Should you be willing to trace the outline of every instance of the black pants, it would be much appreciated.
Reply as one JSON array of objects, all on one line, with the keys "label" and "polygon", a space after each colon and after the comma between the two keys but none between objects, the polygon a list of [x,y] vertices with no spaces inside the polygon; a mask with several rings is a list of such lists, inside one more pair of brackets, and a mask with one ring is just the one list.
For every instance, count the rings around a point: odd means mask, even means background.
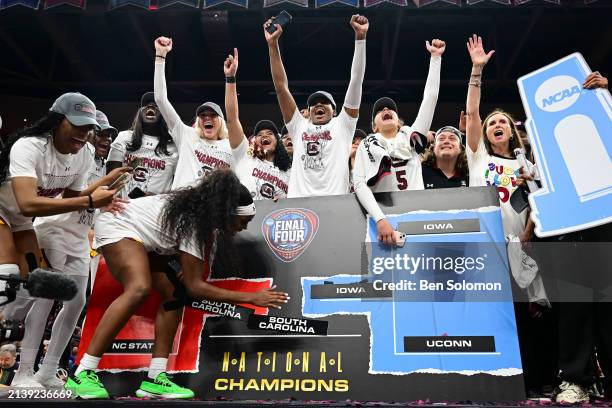
[{"label": "black pants", "polygon": [[597,353],[597,358],[606,378],[606,393],[610,392],[612,373],[612,303],[607,302],[597,303],[572,303],[559,303],[558,325],[559,347],[559,366],[561,379],[585,386],[589,386],[594,383],[596,377],[595,362],[595,349]]},{"label": "black pants", "polygon": [[596,374],[595,357],[598,360],[606,378],[604,385],[609,384],[606,388],[607,393],[612,392],[612,299],[610,294],[612,271],[612,224],[601,226],[555,238],[557,243],[551,246],[552,257],[548,257],[544,274],[552,271],[554,276],[552,292],[558,302],[558,346],[560,379],[585,386],[589,386],[594,383]]}]

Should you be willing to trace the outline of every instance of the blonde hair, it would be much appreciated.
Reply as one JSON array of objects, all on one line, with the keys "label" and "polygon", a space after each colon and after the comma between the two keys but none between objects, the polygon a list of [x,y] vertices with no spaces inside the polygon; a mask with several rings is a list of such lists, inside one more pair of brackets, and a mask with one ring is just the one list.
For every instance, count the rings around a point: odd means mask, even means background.
[{"label": "blonde hair", "polygon": [[506,117],[509,122],[509,127],[510,125],[512,135],[509,141],[509,147],[512,157],[514,157],[514,149],[519,148],[525,149],[518,130],[515,124],[514,118],[507,112],[500,109],[496,109],[488,114],[486,118],[482,121],[482,135],[483,139],[486,149],[489,154],[493,154],[491,144],[486,135],[486,131],[488,126],[488,122],[491,117],[496,114],[501,114]]},{"label": "blonde hair", "polygon": [[[222,117],[218,116],[216,117],[221,121],[221,125],[218,131],[217,135],[217,139],[220,140],[227,139],[228,137],[228,131],[227,126],[225,121]],[[194,128],[198,136],[201,138],[203,137],[203,131],[200,125],[200,118],[196,116],[196,120],[194,124]]]}]

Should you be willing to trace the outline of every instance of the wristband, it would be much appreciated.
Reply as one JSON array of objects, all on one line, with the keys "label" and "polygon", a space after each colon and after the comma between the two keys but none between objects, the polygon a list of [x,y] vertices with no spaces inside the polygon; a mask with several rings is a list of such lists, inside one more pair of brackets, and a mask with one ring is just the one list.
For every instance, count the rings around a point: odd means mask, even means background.
[{"label": "wristband", "polygon": [[89,207],[90,209],[94,209],[94,205],[92,195],[90,194],[88,194],[89,203]]},{"label": "wristband", "polygon": [[161,58],[165,60],[167,58],[165,56],[157,55],[154,56],[157,58]]},{"label": "wristband", "polygon": [[236,83],[236,77],[234,76],[230,77],[225,77],[225,82],[228,83]]}]

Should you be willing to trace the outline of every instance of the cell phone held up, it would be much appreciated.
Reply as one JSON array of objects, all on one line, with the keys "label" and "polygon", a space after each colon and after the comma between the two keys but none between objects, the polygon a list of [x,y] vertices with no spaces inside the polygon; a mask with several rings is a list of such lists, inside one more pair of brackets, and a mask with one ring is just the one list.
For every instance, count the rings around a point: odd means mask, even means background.
[{"label": "cell phone held up", "polygon": [[276,24],[280,25],[283,29],[284,28],[291,22],[292,18],[292,17],[286,10],[282,10],[278,15],[272,18],[272,22],[269,27],[265,29],[269,32],[267,33],[273,34],[276,30]]},{"label": "cell phone held up", "polygon": [[132,170],[129,172],[124,173],[115,180],[109,187],[109,189],[121,189],[126,184],[130,181],[133,176],[131,172],[132,172],[138,167],[142,164],[143,160],[142,158],[136,158],[131,161],[128,165]]}]

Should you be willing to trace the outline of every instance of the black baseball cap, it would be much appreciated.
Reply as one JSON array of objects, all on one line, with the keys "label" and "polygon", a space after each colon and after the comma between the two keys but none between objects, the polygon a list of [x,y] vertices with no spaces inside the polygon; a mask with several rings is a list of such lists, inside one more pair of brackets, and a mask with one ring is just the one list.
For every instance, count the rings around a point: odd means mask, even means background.
[{"label": "black baseball cap", "polygon": [[141,98],[141,107],[143,107],[147,106],[151,104],[155,104],[156,105],[154,94],[154,92],[147,92],[143,94]]},{"label": "black baseball cap", "polygon": [[277,136],[279,132],[277,126],[272,121],[268,120],[261,120],[256,123],[256,124],[254,128],[253,134],[256,135],[262,130],[270,130]]},{"label": "black baseball cap", "polygon": [[282,129],[281,127],[280,135],[283,136],[289,134],[289,132],[286,126],[287,125],[283,125]]},{"label": "black baseball cap", "polygon": [[365,139],[367,136],[366,132],[358,128],[355,131],[353,138],[354,141],[356,138],[361,139]]},{"label": "black baseball cap", "polygon": [[224,119],[224,116],[220,106],[213,102],[205,102],[205,103],[199,106],[196,111],[196,115],[198,116],[202,114],[203,112],[207,111],[211,111],[223,119]]},{"label": "black baseball cap", "polygon": [[312,106],[314,104],[313,102],[317,99],[326,99],[332,106],[333,110],[336,110],[336,104],[331,94],[325,91],[317,91],[309,96],[307,102],[308,107]]},{"label": "black baseball cap", "polygon": [[372,122],[374,122],[374,119],[377,113],[381,111],[385,108],[387,108],[397,113],[398,111],[397,106],[394,100],[388,97],[382,97],[377,100],[374,104],[372,112]]},{"label": "black baseball cap", "polygon": [[96,120],[96,108],[94,103],[87,97],[79,93],[73,92],[75,93],[66,93],[57,98],[50,109],[50,111],[63,114],[70,123],[75,126],[79,126],[94,125],[99,130],[100,126]]}]

